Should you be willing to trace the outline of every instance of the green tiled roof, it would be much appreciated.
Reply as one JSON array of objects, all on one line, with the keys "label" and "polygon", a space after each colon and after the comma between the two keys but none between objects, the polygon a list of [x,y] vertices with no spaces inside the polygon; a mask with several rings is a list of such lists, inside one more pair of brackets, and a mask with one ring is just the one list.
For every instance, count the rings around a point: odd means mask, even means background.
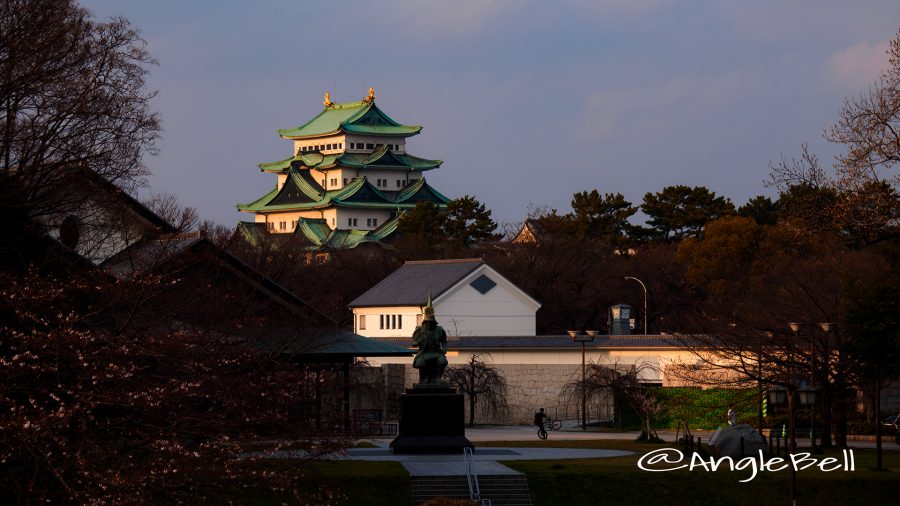
[{"label": "green tiled roof", "polygon": [[397,217],[389,220],[376,229],[371,231],[363,230],[331,230],[323,219],[300,218],[294,233],[307,239],[312,245],[311,249],[315,250],[324,249],[351,249],[365,243],[379,243],[397,229]]},{"label": "green tiled roof", "polygon": [[239,221],[237,227],[238,232],[244,240],[254,247],[259,245],[262,239],[267,233],[266,227],[265,223],[247,222]]},{"label": "green tiled roof", "polygon": [[333,207],[398,210],[414,208],[417,202],[425,200],[444,206],[449,200],[430,186],[422,177],[395,196],[384,193],[369,182],[365,176],[354,178],[349,184],[338,190],[324,191],[309,175],[309,171],[290,169],[289,178],[280,190],[274,189],[262,197],[248,204],[237,204],[237,210],[248,212],[275,212],[280,211],[318,209]]},{"label": "green tiled roof", "polygon": [[421,130],[422,126],[410,126],[397,123],[378,108],[372,100],[346,103],[334,104],[324,109],[316,116],[306,123],[298,127],[289,129],[279,129],[278,134],[284,138],[296,139],[334,134],[341,131],[355,133],[366,134],[400,136],[406,137],[418,134]]},{"label": "green tiled roof", "polygon": [[252,202],[244,204],[237,204],[236,207],[240,210],[251,210],[265,206],[265,204],[272,200],[279,192],[277,186],[270,191],[264,195]]},{"label": "green tiled roof", "polygon": [[385,145],[370,154],[362,153],[348,153],[325,155],[317,153],[310,153],[300,154],[294,157],[271,163],[262,163],[258,165],[261,171],[280,173],[292,167],[306,167],[318,170],[326,170],[334,168],[400,168],[415,171],[422,171],[437,168],[442,164],[443,160],[434,160],[422,158],[411,155],[394,153]]},{"label": "green tiled roof", "polygon": [[413,208],[417,202],[424,201],[434,202],[438,204],[446,204],[450,200],[430,186],[423,177],[416,181],[415,183],[408,186],[398,193],[394,202],[405,204],[411,204]]}]

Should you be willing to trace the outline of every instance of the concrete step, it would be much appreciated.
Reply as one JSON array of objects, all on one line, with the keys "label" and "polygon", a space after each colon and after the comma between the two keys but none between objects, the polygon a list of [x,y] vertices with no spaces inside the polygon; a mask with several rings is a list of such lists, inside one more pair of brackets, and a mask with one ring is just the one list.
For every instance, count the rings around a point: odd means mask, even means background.
[{"label": "concrete step", "polygon": [[[479,484],[482,498],[490,499],[493,506],[532,506],[527,480],[521,475],[505,475],[503,476],[479,476]],[[469,497],[468,483],[465,476],[420,476],[412,478],[412,484],[413,505],[418,505],[432,498],[441,497],[460,499],[465,499]]]}]

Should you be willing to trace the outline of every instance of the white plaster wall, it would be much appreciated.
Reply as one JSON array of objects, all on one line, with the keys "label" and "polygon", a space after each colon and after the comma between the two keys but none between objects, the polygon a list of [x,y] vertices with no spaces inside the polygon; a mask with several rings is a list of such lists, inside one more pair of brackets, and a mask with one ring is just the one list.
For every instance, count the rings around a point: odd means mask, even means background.
[{"label": "white plaster wall", "polygon": [[[417,325],[417,318],[421,313],[421,308],[417,306],[398,306],[400,307],[380,308],[353,308],[354,320],[354,332],[365,337],[411,337]],[[384,329],[379,328],[379,319],[380,315],[402,315],[402,327],[395,329],[388,328]],[[366,320],[366,329],[360,329],[360,316],[365,314]]]},{"label": "white plaster wall", "polygon": [[[318,150],[324,154],[335,154],[344,152],[361,153],[369,153],[375,150],[379,144],[388,144],[399,147],[390,149],[396,152],[405,153],[405,139],[400,137],[365,136],[340,134],[332,136],[298,140],[293,140],[293,153],[296,155],[302,147],[308,147],[326,146]],[[372,144],[374,148],[367,148],[359,149],[349,147],[354,143]],[[332,145],[331,149],[327,148],[328,143]]]},{"label": "white plaster wall", "polygon": [[327,172],[320,171],[312,169],[310,169],[309,172],[312,179],[321,185],[327,190],[328,179]]},{"label": "white plaster wall", "polygon": [[[324,137],[312,139],[294,140],[293,145],[293,154],[297,155],[301,147],[316,146],[326,146],[329,144],[333,145],[331,149],[323,148],[319,151],[324,154],[333,154],[342,153],[345,149],[347,145],[346,140],[344,135],[336,135],[334,136]],[[343,147],[336,147],[339,145]]]},{"label": "white plaster wall", "polygon": [[322,216],[326,221],[327,225],[333,229],[335,229],[338,223],[337,218],[337,212],[338,212],[337,208],[326,209],[321,211]]},{"label": "white plaster wall", "polygon": [[[376,210],[336,208],[337,224],[336,228],[342,230],[350,229],[365,230],[374,230],[390,219],[391,215],[391,210]],[[357,218],[357,226],[349,226],[347,221],[351,218]],[[377,225],[368,226],[367,219],[377,219]]]},{"label": "white plaster wall", "polygon": [[[536,312],[539,306],[491,268],[484,266],[475,271],[434,301],[435,314],[438,322],[450,335],[469,336],[536,336]],[[483,274],[498,284],[484,294],[468,285]]]},{"label": "white plaster wall", "polygon": [[[73,249],[81,256],[95,263],[99,264],[137,242],[148,233],[152,233],[155,229],[129,210],[118,207],[111,207],[87,198],[78,208],[72,211],[71,215],[77,218],[79,237]],[[59,238],[59,228],[67,215],[55,215],[39,219],[47,226],[49,236]]]},{"label": "white plaster wall", "polygon": [[[405,170],[379,169],[368,168],[359,170],[361,175],[365,175],[370,183],[380,190],[385,191],[390,191],[394,192],[402,190],[409,183],[408,175],[409,171]],[[387,180],[387,184],[381,187],[377,184],[378,179]],[[400,186],[397,186],[397,181],[400,181]]]},{"label": "white plaster wall", "polygon": [[391,148],[394,152],[405,153],[405,139],[401,137],[391,137],[369,136],[351,134],[346,136],[346,142],[347,152],[360,153],[371,153],[375,148],[364,148],[362,149],[350,148],[351,143],[356,143],[373,144],[373,146],[380,144],[388,144],[400,146],[398,149]]},{"label": "white plaster wall", "polygon": [[[266,214],[255,214],[255,221],[264,223],[269,222],[274,224],[270,231],[274,233],[292,233],[296,227],[296,222],[300,217],[318,219],[323,217],[323,212],[319,210],[308,210],[308,211],[276,213]],[[286,229],[283,230],[278,227],[281,221],[286,222]]]}]

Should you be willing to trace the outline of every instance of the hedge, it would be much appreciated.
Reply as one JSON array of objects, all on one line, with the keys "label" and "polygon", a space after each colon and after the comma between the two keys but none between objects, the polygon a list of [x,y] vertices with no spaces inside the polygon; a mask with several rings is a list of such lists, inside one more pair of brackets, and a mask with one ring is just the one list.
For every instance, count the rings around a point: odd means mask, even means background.
[{"label": "hedge", "polygon": [[729,404],[734,404],[737,414],[738,423],[754,421],[758,415],[758,398],[756,389],[705,389],[682,387],[660,387],[654,389],[663,407],[661,414],[654,422],[654,427],[661,428],[677,429],[682,421],[686,420],[690,429],[702,429],[711,430],[728,425],[727,413]]}]

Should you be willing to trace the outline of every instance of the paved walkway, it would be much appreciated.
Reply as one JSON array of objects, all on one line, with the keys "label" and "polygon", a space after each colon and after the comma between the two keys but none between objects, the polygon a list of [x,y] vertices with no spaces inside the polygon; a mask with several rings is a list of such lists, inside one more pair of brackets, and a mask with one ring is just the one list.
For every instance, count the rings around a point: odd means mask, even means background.
[{"label": "paved walkway", "polygon": [[[534,426],[491,426],[487,427],[466,428],[466,437],[471,441],[476,443],[480,441],[525,441],[538,440]],[[549,440],[617,440],[634,441],[639,435],[639,431],[613,432],[583,431],[577,428],[573,428],[560,431],[549,431]],[[852,440],[848,441],[848,447],[853,448],[875,449],[876,445],[873,437],[866,441]],[[900,451],[900,447],[891,437],[882,438],[882,446],[884,451]],[[660,430],[657,435],[665,441],[674,444],[676,437],[676,431]],[[691,432],[694,438],[700,437],[704,446],[708,441],[713,434],[713,431],[705,431],[695,430]],[[809,447],[809,439],[799,438],[797,442],[799,448]]]},{"label": "paved walkway", "polygon": [[[503,465],[497,461],[570,459],[615,457],[629,455],[633,452],[614,450],[557,448],[503,448],[477,447],[474,454],[477,474],[486,476],[493,475],[515,475],[522,474]],[[401,463],[412,476],[466,476],[465,466],[462,454],[418,455],[396,455],[385,445],[378,448],[358,448],[350,449],[347,458],[351,460],[382,461],[396,461]]]}]

